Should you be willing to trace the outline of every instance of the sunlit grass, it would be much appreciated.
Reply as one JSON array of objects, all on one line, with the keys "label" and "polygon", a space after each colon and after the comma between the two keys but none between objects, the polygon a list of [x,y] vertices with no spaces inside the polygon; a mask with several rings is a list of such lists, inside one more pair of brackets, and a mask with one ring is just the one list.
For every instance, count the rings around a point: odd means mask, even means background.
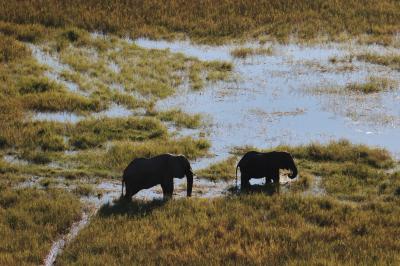
[{"label": "sunlit grass", "polygon": [[3,21],[0,21],[0,33],[4,34],[5,35],[10,36],[20,41],[27,42],[36,42],[45,36],[47,32],[46,27],[42,26],[44,25],[34,24],[24,25],[12,23],[8,23]]},{"label": "sunlit grass", "polygon": [[218,179],[227,180],[231,180],[235,178],[235,171],[237,163],[237,157],[233,156],[225,160],[212,164],[207,168],[206,169],[202,169],[196,172],[197,176],[201,177],[202,178],[206,178],[212,180],[220,180]]},{"label": "sunlit grass", "polygon": [[245,58],[250,56],[259,55],[271,55],[273,52],[272,47],[264,48],[263,47],[259,48],[241,47],[240,47],[232,50],[231,53],[232,56],[238,58]]},{"label": "sunlit grass", "polygon": [[324,34],[332,38],[342,38],[343,34],[351,35],[363,35],[365,39],[390,45],[393,35],[398,31],[400,3],[395,0],[386,0],[377,2],[356,0],[348,1],[343,0],[335,1],[292,1],[288,2],[283,0],[253,1],[198,1],[184,2],[177,0],[165,2],[160,0],[140,1],[83,1],[72,0],[67,6],[61,0],[41,2],[34,2],[26,0],[13,3],[3,0],[0,4],[0,20],[22,24],[38,23],[43,25],[56,27],[75,26],[92,31],[116,33],[133,37],[163,37],[167,38],[182,37],[182,33],[186,34],[193,39],[205,42],[219,42],[228,38],[270,36],[285,41],[289,39],[290,35],[295,35],[301,39],[312,39]]},{"label": "sunlit grass", "polygon": [[[393,167],[396,163],[389,153],[385,150],[378,148],[373,148],[362,145],[358,145],[352,144],[344,140],[340,141],[334,141],[327,144],[314,143],[301,146],[280,146],[273,148],[273,150],[286,151],[291,153],[296,162],[300,177],[293,182],[290,186],[292,191],[304,191],[312,185],[313,176],[318,176],[321,180],[320,189],[323,189],[328,195],[342,199],[358,201],[364,201],[381,196],[377,188],[389,182],[394,183],[392,176],[387,171]],[[225,180],[232,180],[235,176],[236,163],[245,152],[252,150],[258,150],[253,147],[237,147],[232,151],[235,155],[223,161],[210,165],[207,169],[202,169],[196,173],[198,176],[216,180],[220,179]]]},{"label": "sunlit grass", "polygon": [[173,122],[175,126],[179,127],[192,128],[192,129],[197,128],[201,125],[201,115],[198,114],[194,115],[190,115],[185,113],[179,109],[170,109],[172,110],[164,111],[156,113],[156,117],[160,119],[162,121],[169,121]]},{"label": "sunlit grass", "polygon": [[49,190],[43,191],[35,189],[11,189],[0,187],[0,250],[0,264],[5,265],[35,265],[42,264],[45,257],[53,242],[57,238],[59,234],[64,233],[73,222],[79,219],[81,211],[81,203],[69,193],[62,190]]},{"label": "sunlit grass", "polygon": [[158,120],[153,118],[137,118],[134,117],[130,118],[113,118],[115,119],[108,118],[84,120],[78,123],[72,130],[72,137],[70,141],[73,146],[77,148],[87,148],[96,147],[107,141],[116,140],[121,140],[142,141],[150,139],[165,137],[167,133],[165,126]]},{"label": "sunlit grass", "polygon": [[0,63],[7,63],[11,61],[13,61],[28,55],[28,51],[26,47],[22,44],[14,39],[3,35],[0,32]]},{"label": "sunlit grass", "polygon": [[78,184],[74,190],[74,194],[75,193],[82,196],[87,196],[95,194],[95,190],[92,185],[86,184]]},{"label": "sunlit grass", "polygon": [[114,263],[119,264],[174,264],[191,265],[250,264],[254,265],[311,264],[335,265],[340,264],[395,264],[400,259],[398,251],[400,243],[393,236],[398,233],[399,225],[397,217],[400,213],[397,197],[388,202],[381,201],[361,206],[351,206],[327,197],[305,197],[289,195],[269,196],[262,194],[253,194],[209,200],[194,199],[190,200],[175,200],[165,203],[136,201],[128,203],[119,203],[114,206],[104,206],[97,217],[92,222],[65,251],[60,258],[61,265],[73,263],[78,264]]},{"label": "sunlit grass", "polygon": [[357,59],[360,60],[375,64],[377,64],[389,67],[395,70],[400,70],[400,55],[393,54],[391,55],[381,55],[369,53],[365,54],[357,55]]},{"label": "sunlit grass", "polygon": [[347,89],[354,92],[360,92],[365,94],[374,93],[385,91],[390,90],[388,89],[393,89],[396,87],[396,83],[393,81],[386,78],[370,77],[367,82],[363,83],[352,83],[347,85],[346,88]]},{"label": "sunlit grass", "polygon": [[312,88],[307,90],[314,94],[335,94],[339,95],[348,94],[355,94],[353,93],[361,94],[365,94],[365,95],[384,92],[396,89],[399,83],[395,80],[385,77],[369,76],[365,82],[359,82],[349,83],[344,86],[328,87],[320,87]]}]

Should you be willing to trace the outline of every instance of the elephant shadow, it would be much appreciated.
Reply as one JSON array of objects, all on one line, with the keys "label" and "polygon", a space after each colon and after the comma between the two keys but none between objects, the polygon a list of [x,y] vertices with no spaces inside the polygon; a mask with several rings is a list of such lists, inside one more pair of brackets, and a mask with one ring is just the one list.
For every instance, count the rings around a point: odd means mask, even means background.
[{"label": "elephant shadow", "polygon": [[99,216],[104,217],[115,216],[122,215],[130,217],[143,217],[148,215],[152,213],[152,211],[163,206],[167,201],[163,200],[151,200],[153,201],[136,200],[128,201],[120,198],[112,203],[113,204],[108,203],[104,205],[99,209],[98,214]]},{"label": "elephant shadow", "polygon": [[243,190],[235,186],[233,186],[228,189],[229,193],[230,193],[234,195],[247,194],[260,193],[264,193],[270,196],[271,196],[278,193],[272,183],[270,184],[264,185],[266,184],[261,185],[257,184],[251,185],[247,189]]}]

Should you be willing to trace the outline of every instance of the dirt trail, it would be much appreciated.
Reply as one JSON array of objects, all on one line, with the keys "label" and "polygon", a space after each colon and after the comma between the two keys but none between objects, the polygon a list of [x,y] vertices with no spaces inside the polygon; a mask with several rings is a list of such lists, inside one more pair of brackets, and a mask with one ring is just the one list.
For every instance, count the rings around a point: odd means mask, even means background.
[{"label": "dirt trail", "polygon": [[44,261],[44,265],[47,266],[54,265],[55,262],[57,257],[67,244],[71,242],[78,234],[80,230],[84,228],[84,226],[88,224],[89,220],[89,218],[96,212],[90,213],[86,213],[85,211],[82,215],[81,220],[78,221],[72,224],[68,233],[67,234],[62,236],[61,238],[54,242],[50,250],[50,251]]},{"label": "dirt trail", "polygon": [[[44,265],[47,266],[53,265],[56,261],[57,257],[64,249],[67,245],[77,237],[79,233],[85,226],[89,224],[90,220],[98,211],[104,204],[111,203],[120,196],[120,190],[114,189],[103,189],[104,191],[103,195],[99,198],[94,196],[82,197],[81,199],[85,204],[84,210],[79,221],[73,223],[66,234],[60,236],[53,244],[49,252],[44,261]],[[96,187],[102,189],[102,183]]]}]

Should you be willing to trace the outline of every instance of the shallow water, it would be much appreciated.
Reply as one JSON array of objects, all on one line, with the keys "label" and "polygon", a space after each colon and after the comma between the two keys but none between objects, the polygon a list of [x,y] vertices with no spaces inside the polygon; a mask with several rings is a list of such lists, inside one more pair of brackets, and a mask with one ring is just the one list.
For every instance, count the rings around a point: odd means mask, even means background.
[{"label": "shallow water", "polygon": [[106,110],[98,113],[94,113],[93,116],[93,117],[98,118],[105,117],[112,118],[125,117],[133,115],[133,111],[128,109],[125,107],[120,105],[114,104],[113,104]]},{"label": "shallow water", "polygon": [[35,121],[51,121],[60,122],[67,123],[65,122],[72,123],[76,123],[87,118],[94,118],[98,119],[107,117],[108,118],[121,118],[128,117],[134,115],[144,115],[145,111],[141,107],[135,110],[131,110],[121,105],[116,104],[112,104],[109,108],[103,111],[95,113],[85,116],[69,112],[36,112],[31,115],[31,119]]},{"label": "shallow water", "polygon": [[[400,135],[400,96],[399,87],[394,91],[369,95],[349,95],[315,94],[308,92],[312,88],[342,86],[354,82],[365,82],[369,76],[388,77],[400,82],[400,74],[387,68],[353,60],[351,71],[325,71],[321,66],[337,69],[340,64],[334,65],[329,62],[329,58],[334,57],[341,58],[351,55],[352,51],[374,50],[383,53],[392,51],[378,46],[369,47],[363,46],[334,44],[309,46],[295,45],[274,45],[274,52],[272,56],[255,56],[244,59],[236,59],[229,55],[234,46],[230,45],[214,47],[210,46],[194,45],[189,42],[181,42],[153,41],[145,39],[137,39],[136,44],[146,48],[167,49],[204,60],[224,60],[234,63],[234,74],[240,78],[234,82],[219,82],[209,85],[202,91],[192,91],[185,87],[181,88],[175,95],[159,102],[156,107],[163,110],[178,107],[189,113],[200,113],[212,118],[213,122],[209,131],[212,144],[211,151],[218,157],[204,160],[214,162],[227,157],[231,148],[235,146],[251,145],[260,148],[267,148],[282,144],[298,145],[318,141],[323,143],[342,138],[348,139],[352,142],[384,147],[400,158],[400,142],[396,140]],[[202,168],[206,163],[194,162],[194,168]]]},{"label": "shallow water", "polygon": [[72,70],[68,65],[61,63],[57,57],[50,54],[42,50],[39,46],[31,44],[26,44],[31,48],[33,57],[41,64],[49,68],[49,71],[46,71],[45,74],[49,79],[57,82],[65,86],[70,92],[78,94],[84,96],[88,96],[91,95],[87,92],[80,90],[78,84],[61,78],[61,73],[64,71]]},{"label": "shallow water", "polygon": [[26,160],[20,159],[15,155],[9,154],[8,155],[4,155],[3,158],[4,161],[11,164],[17,164],[22,166],[27,165],[30,163]]},{"label": "shallow water", "polygon": [[76,123],[84,119],[85,117],[73,113],[67,112],[37,112],[32,115],[32,120],[37,121],[51,121],[67,123]]}]

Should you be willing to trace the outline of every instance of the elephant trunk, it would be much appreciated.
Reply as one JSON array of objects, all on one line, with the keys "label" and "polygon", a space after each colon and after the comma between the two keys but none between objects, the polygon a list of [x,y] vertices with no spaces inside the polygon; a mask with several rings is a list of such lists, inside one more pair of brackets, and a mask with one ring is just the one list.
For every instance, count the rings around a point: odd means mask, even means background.
[{"label": "elephant trunk", "polygon": [[296,177],[298,173],[297,168],[294,163],[293,166],[291,169],[291,174],[289,176],[290,179],[292,179]]},{"label": "elephant trunk", "polygon": [[191,197],[192,193],[193,179],[193,173],[191,169],[190,168],[186,174],[187,182],[187,197]]}]

